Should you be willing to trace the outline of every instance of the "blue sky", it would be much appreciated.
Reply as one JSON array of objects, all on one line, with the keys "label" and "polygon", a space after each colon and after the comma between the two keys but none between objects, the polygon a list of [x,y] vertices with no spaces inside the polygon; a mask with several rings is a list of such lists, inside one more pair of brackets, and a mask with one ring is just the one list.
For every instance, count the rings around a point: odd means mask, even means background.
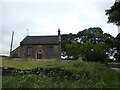
[{"label": "blue sky", "polygon": [[0,27],[1,33],[0,38],[2,38],[2,40],[0,43],[0,54],[7,55],[9,55],[9,53],[11,38],[12,31],[14,31],[15,35],[14,36],[13,49],[14,49],[19,46],[20,42],[27,34],[27,27],[28,29],[28,35],[57,35],[57,31],[59,27],[61,30],[61,34],[76,33],[90,27],[101,27],[102,29],[105,33],[110,33],[113,37],[114,35],[115,38],[118,33],[118,28],[116,25],[110,24],[107,23],[107,17],[105,14],[105,10],[107,9],[114,4],[115,1],[113,0],[67,0],[8,0],[2,0],[0,3],[0,20],[3,20],[1,21],[0,22]]}]

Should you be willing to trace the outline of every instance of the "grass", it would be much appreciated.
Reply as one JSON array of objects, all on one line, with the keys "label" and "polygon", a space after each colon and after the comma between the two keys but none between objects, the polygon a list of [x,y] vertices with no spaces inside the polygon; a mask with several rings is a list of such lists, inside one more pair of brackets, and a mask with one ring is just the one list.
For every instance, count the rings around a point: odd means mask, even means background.
[{"label": "grass", "polygon": [[78,60],[76,61],[62,61],[58,60],[48,61],[35,61],[23,60],[19,61],[13,60],[9,60],[3,59],[1,64],[5,66],[5,68],[10,67],[20,68],[23,69],[30,68],[43,67],[52,67],[56,68],[60,67],[71,72],[73,77],[69,76],[62,75],[56,72],[51,72],[50,74],[46,75],[44,74],[36,75],[30,74],[32,75],[17,75],[11,76],[13,75],[7,75],[2,77],[2,83],[4,88],[116,88],[120,87],[119,85],[120,81],[120,74],[117,72],[102,64],[93,62],[82,62]]}]

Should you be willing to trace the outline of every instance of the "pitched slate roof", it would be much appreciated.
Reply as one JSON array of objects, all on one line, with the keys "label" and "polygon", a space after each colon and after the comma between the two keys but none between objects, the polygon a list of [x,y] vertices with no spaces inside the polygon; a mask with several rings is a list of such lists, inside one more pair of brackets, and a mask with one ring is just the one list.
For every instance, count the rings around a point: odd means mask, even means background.
[{"label": "pitched slate roof", "polygon": [[26,36],[20,43],[20,45],[31,45],[44,44],[59,44],[59,40],[58,36]]},{"label": "pitched slate roof", "polygon": [[18,46],[18,47],[11,51],[10,53],[11,53],[18,50],[19,51],[20,50],[20,46]]}]

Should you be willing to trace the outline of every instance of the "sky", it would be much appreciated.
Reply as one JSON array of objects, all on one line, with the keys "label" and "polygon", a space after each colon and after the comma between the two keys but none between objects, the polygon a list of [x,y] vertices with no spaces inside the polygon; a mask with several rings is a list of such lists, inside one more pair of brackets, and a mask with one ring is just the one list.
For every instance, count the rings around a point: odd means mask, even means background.
[{"label": "sky", "polygon": [[26,36],[27,35],[33,36],[50,35],[57,35],[58,28],[60,28],[61,32],[61,34],[67,34],[71,33],[75,34],[78,33],[78,32],[91,27],[99,27],[105,32],[103,33],[108,33],[115,37],[117,36],[118,32],[118,28],[116,25],[110,24],[107,23],[108,18],[105,14],[105,10],[108,9],[114,4],[115,0],[1,0],[0,3],[0,38],[3,40],[0,40],[0,55],[9,55],[11,39],[12,37],[12,31],[14,31],[13,49],[17,48],[20,44],[20,40],[21,42]]}]

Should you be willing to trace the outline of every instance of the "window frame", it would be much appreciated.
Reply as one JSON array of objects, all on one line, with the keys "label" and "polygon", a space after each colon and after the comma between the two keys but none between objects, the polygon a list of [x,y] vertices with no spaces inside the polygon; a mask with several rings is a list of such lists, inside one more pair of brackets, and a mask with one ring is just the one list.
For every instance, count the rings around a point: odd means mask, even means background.
[{"label": "window frame", "polygon": [[53,47],[52,46],[48,46],[46,50],[47,55],[53,55]]},{"label": "window frame", "polygon": [[27,55],[30,55],[28,56],[33,55],[33,48],[31,47],[27,47]]}]

